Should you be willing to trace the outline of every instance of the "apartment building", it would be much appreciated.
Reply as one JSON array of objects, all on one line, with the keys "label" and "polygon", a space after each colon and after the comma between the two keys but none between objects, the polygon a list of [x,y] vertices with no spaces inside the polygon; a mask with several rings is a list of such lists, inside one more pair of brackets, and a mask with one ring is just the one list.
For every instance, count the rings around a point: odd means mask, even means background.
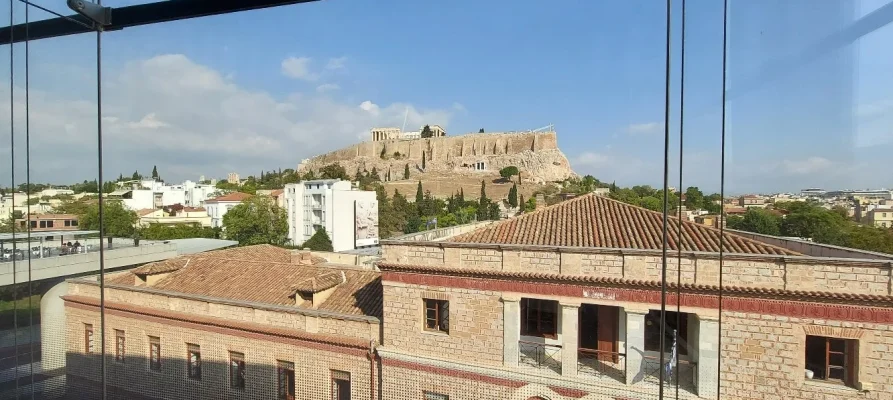
[{"label": "apartment building", "polygon": [[[107,379],[111,399],[200,399],[223,398],[256,399],[370,399],[377,386],[377,373],[371,352],[380,341],[380,273],[355,267],[329,264],[307,252],[296,253],[266,244],[178,257],[107,277],[105,303]],[[97,280],[77,279],[69,281],[68,292],[64,297],[67,329],[66,394],[90,398],[100,384],[99,289]]]},{"label": "apartment building", "polygon": [[893,208],[886,206],[879,206],[868,211],[865,215],[864,222],[871,225],[882,228],[893,228]]},{"label": "apartment building", "polygon": [[754,195],[745,195],[738,198],[738,206],[747,208],[756,207],[766,207],[767,203],[767,199],[765,197]]},{"label": "apartment building", "polygon": [[109,198],[118,199],[127,207],[132,210],[154,209],[177,204],[189,207],[198,207],[218,190],[213,185],[197,183],[189,180],[185,181],[181,184],[169,184],[153,180],[143,180],[141,181],[134,181],[120,182],[118,189],[109,194]]},{"label": "apartment building", "polygon": [[283,196],[288,216],[289,231],[288,238],[295,245],[300,245],[310,238],[318,229],[325,229],[332,242],[334,251],[344,251],[362,247],[378,245],[378,208],[376,192],[358,190],[350,181],[334,180],[312,180],[286,185]]},{"label": "apartment building", "polygon": [[160,209],[152,209],[138,210],[137,213],[139,225],[145,227],[154,224],[193,224],[206,227],[212,227],[212,218],[204,207],[184,207],[176,206],[167,207]]},{"label": "apartment building", "polygon": [[[889,399],[893,394],[889,371],[893,366],[893,297],[891,293],[891,260],[816,257],[694,223],[670,219],[670,223],[683,229],[670,229],[665,325],[661,323],[662,214],[591,194],[438,241],[382,240],[383,257],[377,272],[329,263],[308,254],[261,245],[211,252],[150,264],[106,279],[107,352],[110,384],[125,398],[237,398],[414,400],[418,399],[485,400],[657,399],[661,374],[667,382],[678,382],[680,399],[718,399],[747,399]],[[98,283],[85,279],[70,281],[66,301],[68,390],[94,387],[99,369],[94,331],[98,325]],[[663,389],[675,398],[675,385]]]},{"label": "apartment building", "polygon": [[16,224],[22,229],[26,229],[30,228],[32,232],[53,231],[79,230],[79,216],[71,214],[30,214],[21,219],[16,219]]},{"label": "apartment building", "polygon": [[234,207],[252,196],[250,194],[239,192],[234,192],[204,201],[204,207],[210,219],[211,227],[223,227],[223,218],[226,213]]}]

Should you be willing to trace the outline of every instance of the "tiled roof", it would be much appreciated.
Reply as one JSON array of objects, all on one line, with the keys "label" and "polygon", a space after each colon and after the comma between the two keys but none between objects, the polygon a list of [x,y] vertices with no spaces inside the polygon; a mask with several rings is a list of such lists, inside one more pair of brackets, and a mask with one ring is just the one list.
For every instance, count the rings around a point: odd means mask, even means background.
[{"label": "tiled roof", "polygon": [[294,295],[297,287],[306,288],[310,279],[317,279],[316,287],[324,287],[330,283],[329,274],[337,276],[340,283],[342,270],[347,281],[339,284],[322,304],[314,305],[314,309],[336,313],[380,317],[382,295],[378,272],[347,268],[341,269],[333,265],[322,264],[320,257],[313,258],[314,265],[302,265],[292,262],[291,251],[268,245],[257,245],[220,250],[180,257],[160,262],[148,264],[140,268],[110,277],[106,282],[113,284],[133,286],[136,282],[134,274],[173,272],[152,285],[154,289],[237,300],[288,306],[295,306]]},{"label": "tiled roof", "polygon": [[278,196],[282,195],[284,193],[284,189],[276,189],[271,192],[270,195],[275,197]]},{"label": "tiled roof", "polygon": [[141,209],[136,211],[136,214],[141,217],[144,216],[148,215],[158,210],[154,209]]},{"label": "tiled roof", "polygon": [[[662,286],[660,280],[641,280],[601,276],[597,275],[571,275],[542,272],[512,272],[488,270],[475,270],[464,268],[456,268],[422,265],[415,265],[383,262],[376,265],[383,271],[406,272],[410,273],[454,275],[488,279],[510,279],[514,281],[528,280],[540,282],[544,281],[612,286],[642,287],[654,289],[658,289]],[[807,298],[834,301],[856,301],[868,303],[879,306],[888,306],[893,305],[893,295],[858,294],[842,292],[791,290],[772,288],[758,288],[752,287],[723,285],[722,292],[728,294],[766,297]],[[719,285],[691,284],[682,284],[680,289],[687,293],[698,292],[719,292]],[[678,285],[674,282],[666,282],[667,290],[675,290]]]},{"label": "tiled roof", "polygon": [[308,278],[291,286],[290,289],[297,292],[313,294],[321,292],[336,286],[342,283],[342,277],[341,273],[337,271],[327,272],[317,276]]},{"label": "tiled roof", "polygon": [[248,198],[252,197],[252,195],[246,193],[238,192],[234,192],[228,194],[211,199],[205,201],[205,203],[230,202],[240,202]]},{"label": "tiled roof", "polygon": [[[605,197],[592,194],[576,198],[451,238],[450,242],[497,244],[645,249],[662,250],[662,236],[663,218],[662,213],[635,206]],[[685,251],[718,252],[720,248],[720,231],[714,228],[683,220],[681,240],[678,233],[680,220],[670,216],[668,230],[668,249],[676,250],[680,248]],[[800,255],[794,251],[724,232],[723,250],[728,253],[768,254],[775,255]]]}]

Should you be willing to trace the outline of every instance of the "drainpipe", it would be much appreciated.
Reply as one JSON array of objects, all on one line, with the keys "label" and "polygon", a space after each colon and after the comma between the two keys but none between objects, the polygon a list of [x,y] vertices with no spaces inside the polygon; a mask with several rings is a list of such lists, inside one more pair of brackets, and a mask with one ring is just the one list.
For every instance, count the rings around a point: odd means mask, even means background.
[{"label": "drainpipe", "polygon": [[370,340],[370,346],[368,351],[367,356],[370,362],[370,399],[375,400],[375,360],[376,356],[375,355],[374,340]]}]

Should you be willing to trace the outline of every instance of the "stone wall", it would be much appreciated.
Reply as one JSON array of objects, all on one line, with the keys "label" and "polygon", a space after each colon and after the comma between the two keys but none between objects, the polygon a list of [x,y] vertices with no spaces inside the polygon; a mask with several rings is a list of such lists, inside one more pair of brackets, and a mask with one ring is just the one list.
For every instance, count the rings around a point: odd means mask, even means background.
[{"label": "stone wall", "polygon": [[[297,398],[319,399],[330,398],[331,370],[344,371],[350,373],[352,398],[370,399],[370,361],[360,354],[348,354],[299,345],[223,334],[174,326],[164,323],[127,318],[106,313],[107,330],[106,343],[108,386],[115,388],[121,388],[140,395],[166,399],[231,398],[264,400],[276,398],[277,382],[277,365],[280,360],[294,363]],[[100,379],[99,332],[100,322],[98,312],[68,307],[67,320],[67,373],[71,376],[98,383]],[[230,352],[243,353],[246,365],[246,385],[244,389],[233,389],[230,384]],[[200,381],[187,378],[187,343],[200,345],[202,360],[202,377]],[[148,367],[149,336],[159,337],[161,345],[161,371],[150,371]],[[126,339],[125,363],[115,361],[116,342],[115,330],[124,330]],[[85,354],[84,324],[92,324],[94,328],[95,354]]]},{"label": "stone wall", "polygon": [[[890,372],[893,368],[893,326],[865,323],[854,323],[815,319],[795,318],[746,313],[726,312],[723,316],[722,367],[721,373],[722,398],[749,400],[818,399],[893,399],[893,382],[890,378]],[[844,338],[853,338],[859,341],[858,379],[865,392],[852,388],[805,379],[804,351],[806,334]]]},{"label": "stone wall", "polygon": [[[491,270],[556,273],[657,281],[661,280],[662,255],[660,251],[574,248],[539,246],[484,245],[444,242],[383,242],[383,262]],[[726,254],[722,264],[724,285],[743,286],[755,288],[814,291],[834,291],[851,294],[893,295],[891,261],[824,258],[797,256],[782,256]],[[678,280],[680,265],[682,284],[718,285],[720,262],[718,254],[684,252],[680,262],[675,252],[667,257],[667,280],[674,283]]]},{"label": "stone wall", "polygon": [[[383,314],[387,322],[384,326],[384,346],[422,356],[470,361],[480,364],[499,366],[503,364],[503,312],[499,293],[495,292],[388,283],[383,286]],[[449,333],[444,333],[424,330],[424,306],[423,302],[424,298],[445,300],[449,301]]]},{"label": "stone wall", "polygon": [[[472,134],[460,136],[407,140],[370,141],[357,144],[303,161],[298,167],[298,171],[316,170],[328,164],[340,163],[351,175],[357,170],[376,168],[382,178],[386,180],[387,170],[391,170],[391,180],[402,180],[405,166],[409,163],[412,180],[422,176],[421,165],[423,152],[426,159],[426,172],[475,174],[474,163],[484,162],[487,171],[493,173],[506,166],[517,166],[522,172],[522,177],[536,182],[557,181],[573,176],[568,160],[558,147],[556,132],[540,133],[506,133]],[[396,158],[395,153],[401,154]]]}]

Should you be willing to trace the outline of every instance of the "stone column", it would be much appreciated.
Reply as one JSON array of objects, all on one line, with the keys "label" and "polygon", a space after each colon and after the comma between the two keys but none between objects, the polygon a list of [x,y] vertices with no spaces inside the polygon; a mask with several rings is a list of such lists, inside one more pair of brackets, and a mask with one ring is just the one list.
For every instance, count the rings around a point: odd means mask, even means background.
[{"label": "stone column", "polygon": [[644,379],[645,372],[644,363],[645,345],[644,341],[645,337],[645,316],[649,310],[625,309],[626,317],[626,346],[625,350],[626,358],[626,384],[634,384]]},{"label": "stone column", "polygon": [[520,321],[520,296],[510,296],[504,295],[502,299],[504,310],[503,338],[504,342],[504,366],[517,367],[519,359]]},{"label": "stone column", "polygon": [[578,327],[580,303],[567,303],[561,302],[561,324],[562,346],[561,352],[562,364],[561,372],[563,376],[574,377],[577,375],[578,360],[578,347],[579,327]]},{"label": "stone column", "polygon": [[717,362],[719,355],[718,343],[720,333],[717,317],[698,315],[697,350],[698,357],[697,362],[696,389],[700,398],[716,398],[717,387],[719,378],[719,372],[717,369]]}]

